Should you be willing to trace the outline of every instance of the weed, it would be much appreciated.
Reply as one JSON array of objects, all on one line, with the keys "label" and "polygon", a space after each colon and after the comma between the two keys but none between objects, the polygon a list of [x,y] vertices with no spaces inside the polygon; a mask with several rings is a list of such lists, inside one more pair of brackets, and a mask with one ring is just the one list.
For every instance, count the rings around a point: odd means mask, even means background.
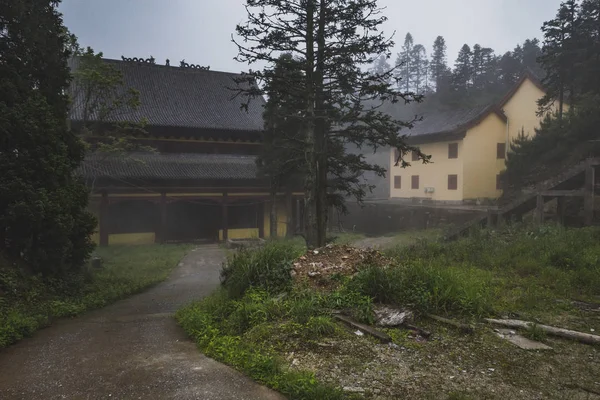
[{"label": "weed", "polygon": [[530,325],[529,329],[528,329],[524,332],[524,336],[532,340],[537,341],[544,342],[542,341],[546,340],[547,335],[545,331],[538,326],[536,323]]},{"label": "weed", "polygon": [[250,287],[259,287],[274,293],[290,288],[292,281],[291,272],[293,260],[301,254],[301,250],[297,245],[284,241],[271,241],[260,249],[254,250],[243,249],[233,254],[225,264],[221,273],[222,283],[232,298],[241,298]]},{"label": "weed", "polygon": [[336,331],[337,327],[335,323],[329,317],[323,316],[319,316],[315,317],[310,317],[306,325],[306,331],[309,337],[320,337],[327,336],[332,334]]}]

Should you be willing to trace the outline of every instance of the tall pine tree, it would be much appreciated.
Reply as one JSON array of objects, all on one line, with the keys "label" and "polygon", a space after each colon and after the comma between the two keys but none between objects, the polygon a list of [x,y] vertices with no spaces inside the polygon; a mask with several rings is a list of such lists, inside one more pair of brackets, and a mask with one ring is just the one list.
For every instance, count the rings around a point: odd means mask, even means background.
[{"label": "tall pine tree", "polygon": [[416,94],[421,94],[425,91],[427,83],[428,65],[426,50],[424,46],[420,44],[418,44],[413,47],[411,54],[410,75],[412,79],[412,88]]},{"label": "tall pine tree", "polygon": [[544,23],[542,29],[544,36],[543,53],[539,60],[546,73],[544,83],[547,89],[547,93],[540,101],[540,108],[546,109],[558,100],[558,117],[562,119],[564,104],[568,97],[571,103],[575,100],[575,61],[577,54],[577,38],[578,22],[577,17],[580,6],[576,0],[566,0],[560,7],[555,19]]},{"label": "tall pine tree", "polygon": [[430,70],[430,76],[432,81],[436,88],[436,92],[441,93],[439,92],[447,91],[448,85],[449,69],[447,63],[447,56],[446,54],[447,48],[445,40],[442,36],[438,36],[433,45],[433,52],[429,68]]},{"label": "tall pine tree", "polygon": [[[238,92],[250,98],[265,94],[264,88],[269,87],[279,60],[277,53],[288,53],[299,61],[301,75],[284,77],[284,84],[277,85],[280,96],[297,95],[302,99],[302,107],[297,111],[303,132],[300,144],[303,154],[302,169],[305,186],[305,237],[309,248],[325,245],[328,209],[334,204],[331,194],[336,193],[338,201],[345,193],[361,199],[367,189],[360,179],[361,172],[368,170],[385,173],[382,167],[367,163],[361,154],[351,154],[346,151],[348,145],[376,148],[396,147],[401,155],[417,149],[408,146],[399,134],[399,129],[409,124],[394,119],[377,108],[365,105],[377,101],[411,101],[416,99],[413,95],[401,92],[394,88],[395,84],[386,82],[387,76],[378,76],[362,68],[374,62],[373,54],[388,54],[394,43],[378,30],[386,20],[375,0],[247,0],[248,21],[237,26],[236,30],[242,41],[238,43],[238,60],[247,63],[261,62],[265,66],[238,79]],[[419,152],[422,159],[428,159]]]},{"label": "tall pine tree", "polygon": [[397,70],[397,76],[402,89],[408,92],[412,90],[414,86],[412,81],[413,75],[413,55],[414,39],[410,32],[406,34],[403,46],[401,51],[398,55],[396,62]]},{"label": "tall pine tree", "polygon": [[453,73],[453,89],[459,94],[466,95],[472,85],[473,79],[473,54],[470,47],[465,43],[460,50],[457,58],[455,62],[455,67]]}]

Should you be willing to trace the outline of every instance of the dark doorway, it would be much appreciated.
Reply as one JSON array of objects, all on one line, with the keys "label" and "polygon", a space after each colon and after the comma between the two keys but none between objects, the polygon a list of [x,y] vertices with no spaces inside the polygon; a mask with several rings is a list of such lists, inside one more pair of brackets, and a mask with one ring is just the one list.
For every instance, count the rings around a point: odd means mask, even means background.
[{"label": "dark doorway", "polygon": [[218,241],[218,232],[221,227],[221,221],[222,211],[221,204],[212,201],[204,200],[191,200],[187,201],[179,201],[167,204],[166,241],[194,241],[199,240]]},{"label": "dark doorway", "polygon": [[115,202],[109,205],[108,212],[108,232],[112,234],[139,233],[156,232],[159,225],[159,209],[157,205],[149,201],[141,200],[127,200]]}]

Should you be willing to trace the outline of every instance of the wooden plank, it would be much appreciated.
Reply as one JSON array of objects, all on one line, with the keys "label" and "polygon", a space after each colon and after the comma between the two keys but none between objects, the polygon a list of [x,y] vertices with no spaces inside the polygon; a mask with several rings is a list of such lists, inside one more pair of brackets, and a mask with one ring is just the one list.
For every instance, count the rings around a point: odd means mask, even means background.
[{"label": "wooden plank", "polygon": [[333,316],[337,319],[345,323],[354,329],[357,329],[364,333],[368,334],[378,339],[383,343],[388,343],[392,342],[391,337],[385,333],[377,330],[371,327],[357,322],[348,317],[344,316],[338,314],[338,315]]},{"label": "wooden plank", "polygon": [[431,314],[426,314],[428,318],[432,319],[439,322],[452,326],[459,329],[460,330],[465,333],[473,333],[475,328],[471,325],[462,323],[452,320],[435,315]]},{"label": "wooden plank", "polygon": [[592,225],[594,217],[594,197],[595,175],[595,169],[591,164],[586,168],[585,175],[585,183],[584,188],[585,192],[584,199],[584,224],[588,226]]},{"label": "wooden plank", "polygon": [[[600,336],[574,331],[550,326],[537,324],[537,328],[549,334],[556,336],[579,341],[583,343],[591,344],[600,345]],[[494,319],[484,319],[488,322],[494,324],[512,328],[529,329],[535,324],[531,322],[519,320],[505,319],[500,320]]]},{"label": "wooden plank", "polygon": [[540,194],[545,197],[580,197],[585,195],[585,191],[583,189],[579,189],[577,190],[549,190],[541,192]]}]

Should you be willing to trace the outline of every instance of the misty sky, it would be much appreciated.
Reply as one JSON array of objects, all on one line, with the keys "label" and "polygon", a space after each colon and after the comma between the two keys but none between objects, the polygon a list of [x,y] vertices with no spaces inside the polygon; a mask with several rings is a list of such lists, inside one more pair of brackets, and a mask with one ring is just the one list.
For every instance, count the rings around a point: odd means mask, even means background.
[{"label": "misty sky", "polygon": [[[230,39],[236,24],[245,20],[244,0],[63,0],[60,10],[64,15],[65,25],[79,38],[80,44],[102,51],[107,58],[154,56],[161,65],[168,57],[176,66],[182,58],[190,63],[208,65],[214,70],[238,72],[248,67],[233,60],[238,51]],[[383,28],[384,32],[391,34],[395,31],[396,53],[400,48],[406,32],[412,32],[416,43],[424,44],[429,52],[436,35],[443,35],[447,40],[449,64],[453,64],[460,47],[465,43],[491,47],[498,53],[504,53],[528,38],[541,37],[540,28],[543,22],[553,18],[561,0],[380,0],[380,5],[387,7],[386,14],[389,20]]]}]

